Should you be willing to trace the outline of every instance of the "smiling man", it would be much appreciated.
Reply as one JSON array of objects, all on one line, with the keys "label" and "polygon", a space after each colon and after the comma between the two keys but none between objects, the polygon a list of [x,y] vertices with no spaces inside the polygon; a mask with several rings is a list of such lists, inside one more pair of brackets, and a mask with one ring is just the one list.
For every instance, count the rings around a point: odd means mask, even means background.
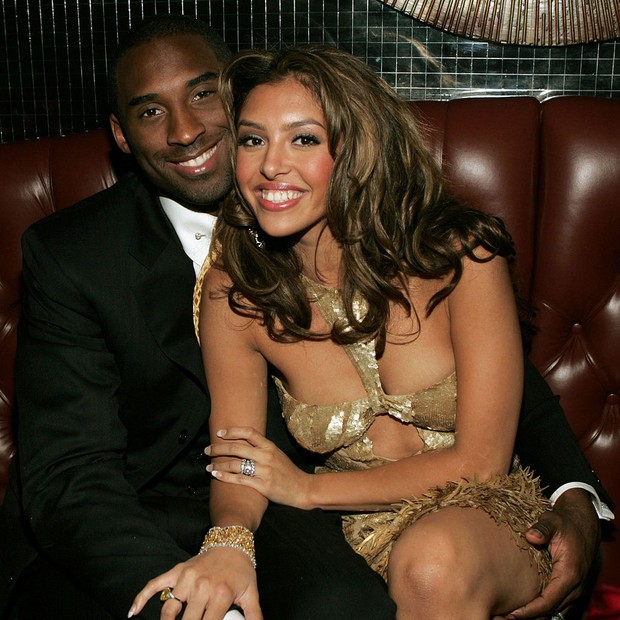
[{"label": "smiling man", "polygon": [[130,47],[120,56],[115,73],[115,84],[110,89],[115,95],[111,124],[115,140],[123,152],[134,156],[141,169],[161,194],[172,198],[188,208],[202,212],[215,210],[231,187],[232,177],[230,160],[231,140],[226,118],[217,94],[217,82],[222,60],[229,54],[223,43],[212,34],[210,40],[191,33],[159,38]]}]

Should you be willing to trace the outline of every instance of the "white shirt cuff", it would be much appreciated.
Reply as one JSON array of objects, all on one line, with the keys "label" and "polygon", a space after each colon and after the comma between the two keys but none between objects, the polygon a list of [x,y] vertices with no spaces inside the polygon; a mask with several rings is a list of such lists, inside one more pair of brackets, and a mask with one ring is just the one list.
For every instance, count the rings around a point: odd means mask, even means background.
[{"label": "white shirt cuff", "polygon": [[612,520],[615,518],[613,513],[607,505],[603,502],[600,499],[593,487],[587,484],[578,482],[571,482],[560,486],[550,497],[551,504],[554,505],[555,503],[562,494],[570,489],[576,488],[580,488],[586,491],[590,494],[592,503],[599,518],[605,520]]}]

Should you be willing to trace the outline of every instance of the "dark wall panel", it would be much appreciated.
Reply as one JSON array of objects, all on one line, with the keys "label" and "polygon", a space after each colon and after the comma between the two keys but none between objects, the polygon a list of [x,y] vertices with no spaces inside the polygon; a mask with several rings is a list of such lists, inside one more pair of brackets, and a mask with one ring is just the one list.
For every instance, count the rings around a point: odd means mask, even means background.
[{"label": "dark wall panel", "polygon": [[336,44],[366,60],[405,98],[445,99],[457,96],[510,94],[533,95],[541,99],[564,94],[620,97],[620,49],[618,40],[584,45],[542,48],[509,46],[465,39],[428,27],[374,0],[0,0],[0,142],[72,133],[102,125],[107,115],[105,101],[105,76],[109,52],[115,47],[119,35],[145,16],[161,12],[184,13],[207,20],[222,33],[233,50],[290,43],[323,42]]}]

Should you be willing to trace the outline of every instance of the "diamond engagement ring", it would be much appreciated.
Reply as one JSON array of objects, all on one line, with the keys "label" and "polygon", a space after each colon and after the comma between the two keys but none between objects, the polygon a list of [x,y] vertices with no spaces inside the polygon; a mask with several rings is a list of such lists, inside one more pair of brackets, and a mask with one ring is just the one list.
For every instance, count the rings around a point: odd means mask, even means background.
[{"label": "diamond engagement ring", "polygon": [[160,595],[160,601],[164,602],[170,599],[180,600],[173,594],[172,588],[168,587],[164,589],[163,589]]},{"label": "diamond engagement ring", "polygon": [[551,617],[551,620],[564,620],[564,615],[560,612],[558,612]]},{"label": "diamond engagement ring", "polygon": [[241,464],[241,469],[240,473],[246,476],[254,477],[255,473],[256,464],[254,460],[248,459],[242,459]]}]

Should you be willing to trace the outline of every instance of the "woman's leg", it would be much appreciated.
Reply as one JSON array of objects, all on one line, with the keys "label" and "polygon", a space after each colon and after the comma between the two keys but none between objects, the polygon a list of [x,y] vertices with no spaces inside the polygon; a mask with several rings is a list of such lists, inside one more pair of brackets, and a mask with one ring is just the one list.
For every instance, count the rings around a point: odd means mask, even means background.
[{"label": "woman's leg", "polygon": [[394,544],[388,568],[388,586],[391,597],[397,603],[397,619],[448,619],[488,620],[492,616],[507,613],[533,598],[539,590],[539,579],[536,567],[530,563],[529,553],[519,548],[507,526],[498,526],[494,520],[480,509],[449,507],[424,517],[407,529]]}]

